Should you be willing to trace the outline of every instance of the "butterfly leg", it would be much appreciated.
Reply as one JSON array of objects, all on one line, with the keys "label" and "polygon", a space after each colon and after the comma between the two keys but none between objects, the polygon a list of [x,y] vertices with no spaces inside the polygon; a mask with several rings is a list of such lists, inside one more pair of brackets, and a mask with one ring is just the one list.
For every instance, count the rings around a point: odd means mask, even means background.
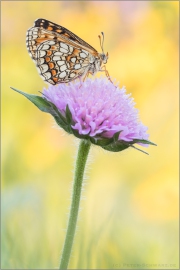
[{"label": "butterfly leg", "polygon": [[81,88],[83,84],[82,83],[83,81],[81,76],[78,77],[78,78],[80,82],[79,90]]},{"label": "butterfly leg", "polygon": [[[105,72],[106,75],[109,81],[113,84],[112,80],[111,79],[108,71],[107,70],[105,65],[103,66],[102,66],[100,71]],[[104,69],[103,70],[103,68],[104,68]]]},{"label": "butterfly leg", "polygon": [[88,77],[89,73],[90,72],[86,72],[85,77],[84,75],[83,82],[84,82],[87,77]]},{"label": "butterfly leg", "polygon": [[80,82],[81,84],[79,88],[81,88],[82,84],[82,81],[83,83],[88,76],[89,74],[89,67],[88,70],[87,68],[81,76],[79,76]]},{"label": "butterfly leg", "polygon": [[81,88],[86,78],[87,78],[89,74],[88,71],[82,79],[82,76],[79,76],[80,84],[79,88]]}]

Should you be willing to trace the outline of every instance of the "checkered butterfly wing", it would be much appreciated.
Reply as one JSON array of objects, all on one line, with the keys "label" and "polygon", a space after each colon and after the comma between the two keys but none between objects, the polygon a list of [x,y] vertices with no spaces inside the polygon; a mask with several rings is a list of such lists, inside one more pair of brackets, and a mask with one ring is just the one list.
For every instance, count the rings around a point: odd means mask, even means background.
[{"label": "checkered butterfly wing", "polygon": [[77,78],[82,76],[86,73],[89,68],[90,64],[90,60],[93,56],[98,57],[98,52],[94,48],[74,34],[65,28],[59,25],[53,23],[44,19],[39,19],[35,21],[34,26],[27,31],[27,42],[26,42],[29,54],[35,63],[37,67],[40,74],[44,80],[51,84],[55,84],[69,82]]}]

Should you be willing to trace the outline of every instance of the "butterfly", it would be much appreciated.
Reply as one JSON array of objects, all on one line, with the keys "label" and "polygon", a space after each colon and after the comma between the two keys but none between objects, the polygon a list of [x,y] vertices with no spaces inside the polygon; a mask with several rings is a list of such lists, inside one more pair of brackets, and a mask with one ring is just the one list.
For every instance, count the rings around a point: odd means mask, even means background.
[{"label": "butterfly", "polygon": [[61,83],[66,83],[82,77],[83,82],[89,74],[95,75],[94,74],[99,71],[104,71],[109,80],[111,81],[109,74],[104,64],[106,64],[108,59],[108,52],[105,56],[103,49],[104,35],[102,31],[102,40],[100,35],[99,37],[102,53],[98,53],[94,48],[70,31],[67,29],[59,25],[49,21],[45,19],[38,19],[34,22],[34,26],[27,30],[26,43],[28,51],[33,61],[34,61],[41,76],[45,81],[53,85]]}]

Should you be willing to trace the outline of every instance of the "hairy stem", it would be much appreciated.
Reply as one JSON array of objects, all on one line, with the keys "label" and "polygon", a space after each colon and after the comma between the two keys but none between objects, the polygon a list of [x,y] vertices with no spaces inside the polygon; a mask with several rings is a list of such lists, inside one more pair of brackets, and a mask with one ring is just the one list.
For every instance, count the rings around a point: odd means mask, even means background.
[{"label": "hairy stem", "polygon": [[85,168],[86,163],[91,144],[89,141],[85,140],[81,140],[80,143],[78,151],[76,163],[75,168],[75,172],[73,185],[72,196],[70,211],[67,230],[64,244],[60,262],[60,268],[58,269],[67,269],[69,262],[70,257],[75,233],[77,221],[79,209],[81,194],[83,179]]}]

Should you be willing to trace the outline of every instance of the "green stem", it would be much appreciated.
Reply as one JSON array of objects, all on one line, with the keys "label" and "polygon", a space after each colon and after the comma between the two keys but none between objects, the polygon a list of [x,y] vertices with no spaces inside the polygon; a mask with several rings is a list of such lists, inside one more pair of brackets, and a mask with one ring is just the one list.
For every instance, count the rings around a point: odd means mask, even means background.
[{"label": "green stem", "polygon": [[76,163],[75,168],[74,182],[73,185],[72,198],[70,212],[65,240],[61,257],[60,266],[59,270],[60,269],[67,269],[69,261],[75,233],[77,220],[78,216],[80,201],[82,186],[84,172],[87,159],[90,148],[91,143],[89,141],[85,140],[81,140],[78,151]]}]

